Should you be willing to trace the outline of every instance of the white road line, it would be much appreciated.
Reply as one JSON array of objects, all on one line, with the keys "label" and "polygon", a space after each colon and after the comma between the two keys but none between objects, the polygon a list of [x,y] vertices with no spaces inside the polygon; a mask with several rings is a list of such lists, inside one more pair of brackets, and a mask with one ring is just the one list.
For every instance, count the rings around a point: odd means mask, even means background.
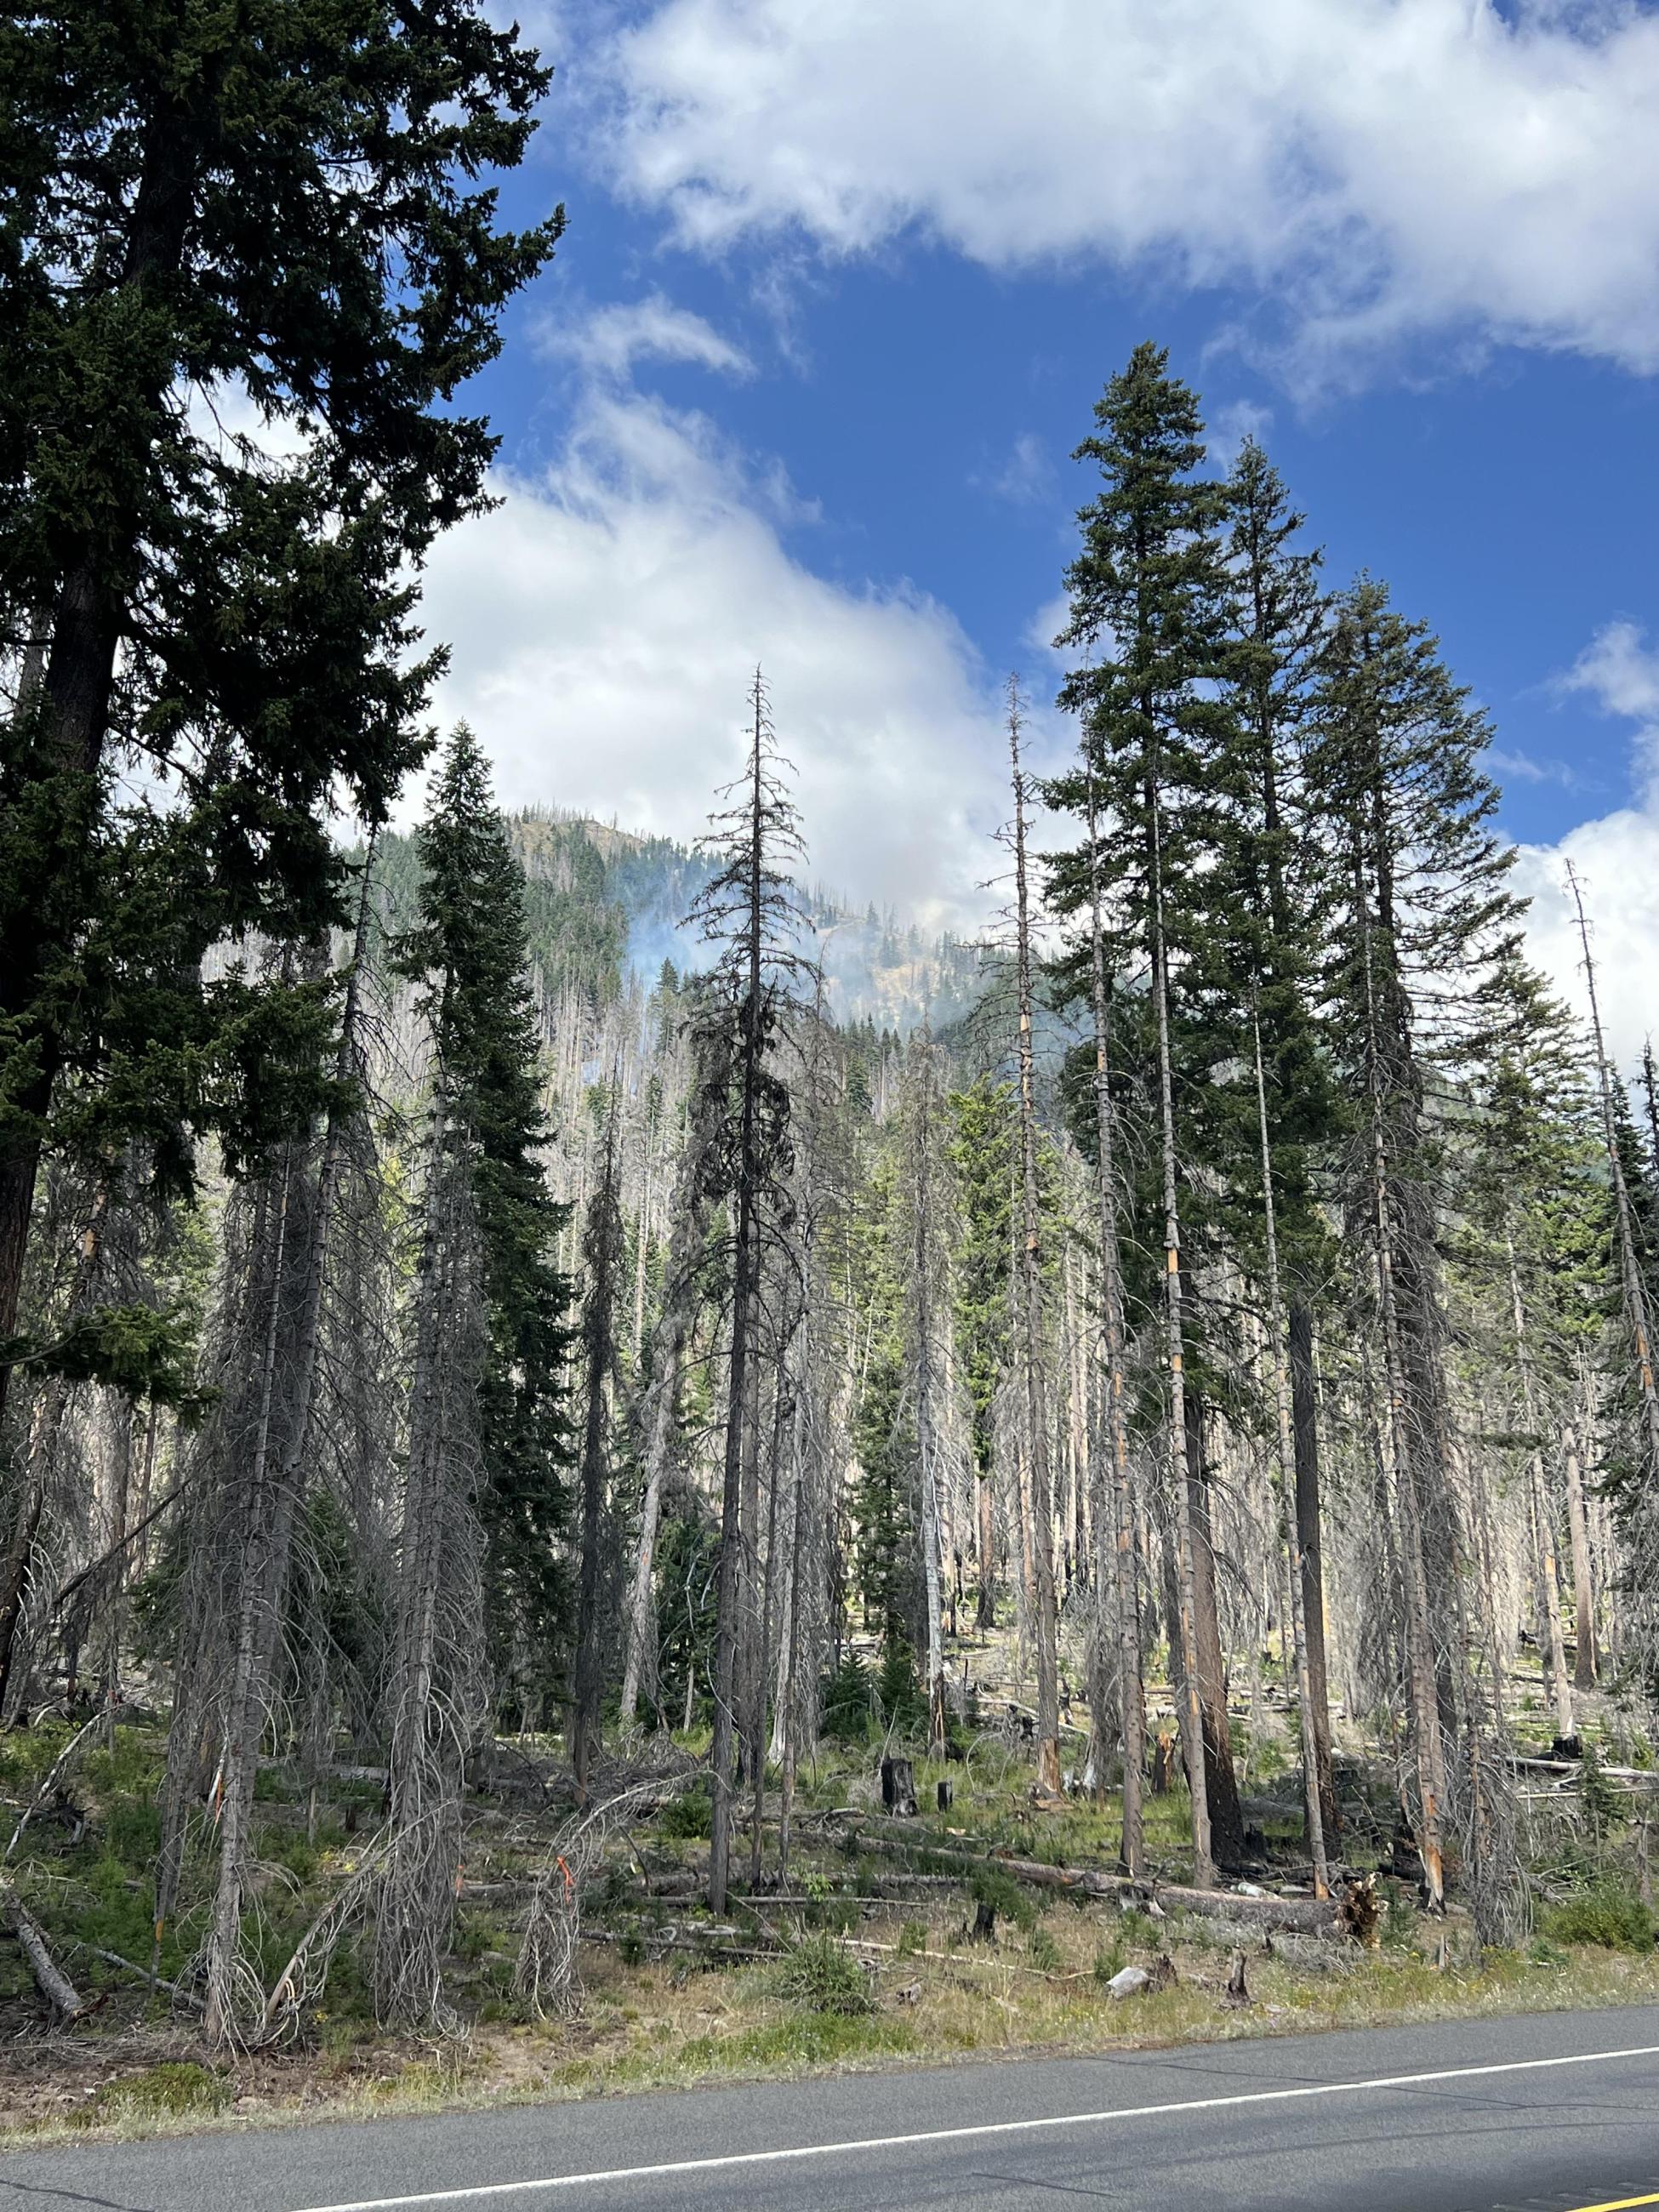
[{"label": "white road line", "polygon": [[1085,2126],[1192,2112],[1398,2088],[1480,2077],[1659,2056],[1659,2045],[1374,2078],[1359,2081],[1310,2085],[1084,2113],[1016,2120],[695,2159],[538,2179],[424,2191],[298,2209],[298,2212],[400,2212],[401,2208],[465,2202],[737,2168],[949,2142]]}]

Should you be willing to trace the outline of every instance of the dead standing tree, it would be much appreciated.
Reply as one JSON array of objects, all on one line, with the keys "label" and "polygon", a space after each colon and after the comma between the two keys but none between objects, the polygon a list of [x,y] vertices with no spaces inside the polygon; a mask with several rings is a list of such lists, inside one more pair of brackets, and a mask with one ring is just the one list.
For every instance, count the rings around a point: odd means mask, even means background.
[{"label": "dead standing tree", "polygon": [[705,1060],[695,1073],[684,1146],[671,1206],[671,1225],[661,1304],[651,1336],[650,1370],[637,1417],[644,1463],[640,1526],[628,1603],[621,1717],[625,1724],[635,1718],[641,1691],[653,1689],[656,1674],[653,1576],[664,1487],[672,1450],[685,1355],[695,1327],[700,1302],[700,1280],[714,1189],[719,1181],[714,1146],[724,1125],[720,1112],[726,1085]]},{"label": "dead standing tree", "polygon": [[602,1548],[607,1484],[611,1391],[618,1380],[615,1305],[626,1246],[619,1200],[619,1079],[614,1073],[608,1096],[600,1174],[588,1205],[583,1243],[586,1279],[581,1328],[585,1395],[580,1466],[580,1549],[574,1696],[570,1727],[570,1752],[580,1801],[586,1803],[591,1770],[599,1748],[603,1685],[601,1601]]},{"label": "dead standing tree", "polygon": [[1622,1530],[1631,1554],[1630,1585],[1638,1596],[1632,1626],[1642,1666],[1650,1677],[1659,1674],[1659,1611],[1653,1595],[1659,1583],[1659,1382],[1656,1379],[1651,1328],[1631,1197],[1621,1155],[1612,1073],[1605,1044],[1588,921],[1578,878],[1570,865],[1567,871],[1583,949],[1605,1152],[1613,1194],[1620,1307],[1638,1399],[1641,1478],[1619,1502]]},{"label": "dead standing tree", "polygon": [[1024,1395],[1024,1464],[1027,1471],[1028,1505],[1024,1525],[1029,1557],[1036,1683],[1037,1789],[1047,1796],[1060,1796],[1056,1597],[1054,1578],[1049,1425],[1044,1377],[1042,1243],[1034,1052],[1032,924],[1027,848],[1027,811],[1032,787],[1020,754],[1024,717],[1017,679],[1009,678],[1006,719],[1014,814],[1006,838],[1014,862],[1014,935],[1019,1158],[1017,1262],[1018,1325]]},{"label": "dead standing tree", "polygon": [[[1139,1877],[1144,1863],[1143,1778],[1146,1737],[1145,1692],[1136,1562],[1137,1503],[1129,1446],[1126,1380],[1126,1345],[1121,1262],[1115,1107],[1111,1097],[1108,984],[1102,917],[1097,811],[1092,772],[1087,781],[1090,992],[1093,1030],[1093,1099],[1097,1148],[1095,1194],[1100,1256],[1102,1384],[1111,1476],[1109,1515],[1100,1453],[1092,1455],[1094,1541],[1095,1644],[1090,1699],[1095,1729],[1094,1756],[1097,1794],[1104,1778],[1104,1644],[1110,1618],[1116,1642],[1118,1722],[1123,1758],[1121,1863],[1126,1874]],[[1114,1553],[1109,1607],[1103,1553],[1109,1529]]]},{"label": "dead standing tree", "polygon": [[487,1350],[482,1261],[468,1152],[441,1106],[434,1108],[414,1315],[415,1347],[398,1562],[398,1609],[388,1696],[390,1730],[387,1792],[391,1838],[375,1914],[374,1972],[377,2016],[428,2027],[444,2021],[441,1961],[448,1947],[459,1865],[465,1760],[486,1709],[483,1662],[483,1534],[475,1504],[483,1476],[478,1396]]},{"label": "dead standing tree", "polygon": [[720,1085],[713,1098],[720,1131],[716,1170],[718,1193],[730,1206],[732,1303],[716,1605],[710,1906],[724,1911],[728,1879],[736,1747],[739,1739],[759,1745],[750,1706],[763,1697],[759,1548],[760,1380],[763,1256],[770,1225],[787,1194],[791,1097],[777,1065],[781,1046],[801,1010],[800,985],[811,970],[795,945],[799,908],[788,868],[805,858],[798,817],[787,792],[763,676],[757,669],[751,689],[747,757],[743,775],[726,789],[704,845],[718,870],[696,898],[686,920],[718,951],[713,969],[697,986],[696,1020]]},{"label": "dead standing tree", "polygon": [[940,1226],[936,1054],[930,1034],[927,1030],[912,1051],[914,1092],[910,1118],[908,1170],[910,1225],[908,1318],[926,1615],[924,1657],[930,1756],[944,1757],[946,1724],[943,1617],[944,1598],[941,1531],[942,1463],[945,1444],[941,1364],[937,1340],[943,1254]]}]

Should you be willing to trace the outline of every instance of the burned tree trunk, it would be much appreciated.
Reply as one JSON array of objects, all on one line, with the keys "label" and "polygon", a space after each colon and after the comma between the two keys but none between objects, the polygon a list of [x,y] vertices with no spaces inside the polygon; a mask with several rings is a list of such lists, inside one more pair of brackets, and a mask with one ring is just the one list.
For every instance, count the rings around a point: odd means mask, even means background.
[{"label": "burned tree trunk", "polygon": [[[1116,1648],[1118,1723],[1123,1759],[1120,1860],[1126,1875],[1139,1876],[1144,1862],[1143,1771],[1146,1753],[1146,1708],[1136,1565],[1136,1511],[1126,1409],[1123,1308],[1120,1255],[1114,1107],[1110,1094],[1109,1030],[1093,771],[1088,780],[1091,1000],[1094,1036],[1093,1103],[1097,1145],[1096,1194],[1101,1275],[1101,1342],[1105,1418],[1112,1488],[1109,1509],[1100,1453],[1091,1455],[1094,1555],[1091,1564],[1094,1602],[1094,1657],[1090,1686],[1097,1792],[1101,1795],[1105,1763],[1103,1645],[1110,1626]],[[1109,1528],[1113,1555],[1109,1577],[1103,1555]]]},{"label": "burned tree trunk", "polygon": [[710,1105],[715,1089],[706,1079],[694,1082],[690,1124],[672,1203],[672,1219],[660,1310],[652,1336],[650,1375],[639,1418],[645,1468],[641,1521],[629,1597],[621,1713],[624,1723],[633,1721],[648,1668],[654,1678],[653,1575],[664,1484],[669,1462],[684,1361],[699,1304],[697,1278],[708,1222],[714,1135]]},{"label": "burned tree trunk", "polygon": [[1292,1400],[1296,1536],[1300,1555],[1303,1623],[1309,1677],[1312,1734],[1304,1754],[1312,1759],[1319,1795],[1321,1821],[1328,1844],[1340,1832],[1333,1766],[1323,1581],[1320,1451],[1313,1350],[1313,1318],[1306,1302],[1292,1293],[1289,1306],[1288,1340]]},{"label": "burned tree trunk", "polygon": [[619,1197],[619,1082],[614,1074],[606,1119],[600,1179],[590,1201],[583,1240],[586,1279],[582,1329],[585,1395],[580,1471],[581,1494],[580,1575],[574,1694],[570,1729],[570,1751],[580,1802],[586,1802],[590,1773],[600,1745],[602,1674],[600,1602],[601,1554],[607,1480],[608,1393],[617,1377],[615,1305],[624,1249]]},{"label": "burned tree trunk", "polygon": [[1026,1527],[1031,1562],[1037,1709],[1037,1788],[1050,1797],[1060,1795],[1056,1603],[1054,1561],[1049,1431],[1043,1382],[1042,1260],[1034,1070],[1032,958],[1026,847],[1027,777],[1021,761],[1022,719],[1018,686],[1010,679],[1007,723],[1015,807],[1012,836],[1015,872],[1016,979],[1018,1022],[1017,1054],[1020,1143],[1018,1280],[1026,1454],[1030,1492]]}]

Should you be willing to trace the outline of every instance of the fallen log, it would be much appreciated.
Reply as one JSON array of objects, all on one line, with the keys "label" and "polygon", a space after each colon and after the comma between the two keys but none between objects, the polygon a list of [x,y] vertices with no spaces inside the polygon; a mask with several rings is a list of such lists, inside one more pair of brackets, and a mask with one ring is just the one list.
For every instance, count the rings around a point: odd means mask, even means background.
[{"label": "fallen log", "polygon": [[979,1854],[921,1836],[914,1841],[896,1836],[859,1833],[859,1848],[888,1854],[921,1850],[971,1871],[991,1865],[1032,1887],[1141,1903],[1157,1914],[1181,1911],[1264,1929],[1340,1938],[1347,1934],[1338,1899],[1244,1895],[1229,1890],[1203,1890],[1140,1880],[1096,1869],[1066,1867],[1017,1858],[994,1850]]},{"label": "fallen log", "polygon": [[[717,1962],[733,1960],[741,1962],[772,1961],[788,1955],[783,1947],[760,1948],[734,1945],[719,1937],[713,1930],[707,1936],[673,1929],[632,1931],[632,1939],[639,1942],[647,1952],[667,1948],[690,1952]],[[624,1939],[618,1932],[583,1926],[578,1933],[580,1942],[614,1946]]]},{"label": "fallen log", "polygon": [[[1579,1759],[1518,1754],[1512,1754],[1508,1763],[1513,1771],[1550,1773],[1564,1777],[1582,1778],[1583,1763]],[[1623,1765],[1604,1765],[1597,1770],[1602,1778],[1650,1790],[1659,1786],[1659,1768],[1648,1769]]]},{"label": "fallen log", "polygon": [[38,1988],[63,2021],[72,2021],[87,2009],[86,2003],[54,1959],[41,1929],[15,1895],[9,1895],[0,1907],[0,1917],[18,1942]]},{"label": "fallen log", "polygon": [[102,1947],[77,1941],[72,1948],[123,1970],[149,1984],[166,1991],[177,2001],[198,2012],[205,2011],[205,2002],[200,1996],[158,1974],[152,1977],[149,1969]]}]

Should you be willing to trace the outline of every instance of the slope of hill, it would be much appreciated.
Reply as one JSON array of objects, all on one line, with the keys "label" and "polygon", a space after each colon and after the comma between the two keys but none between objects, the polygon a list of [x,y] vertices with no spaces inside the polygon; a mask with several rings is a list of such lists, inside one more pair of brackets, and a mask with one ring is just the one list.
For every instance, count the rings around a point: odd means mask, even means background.
[{"label": "slope of hill", "polygon": [[[601,1005],[615,998],[629,972],[653,981],[666,960],[682,971],[702,965],[707,952],[683,921],[712,872],[709,861],[692,847],[539,807],[508,817],[511,837],[525,872],[532,950],[550,996],[573,987]],[[927,1020],[941,1028],[962,1018],[982,988],[979,951],[951,937],[934,937],[872,904],[861,913],[822,889],[801,890],[802,950],[823,967],[830,1005],[837,1019],[906,1033]],[[382,839],[380,865],[391,927],[404,927],[413,909],[419,875],[411,839],[389,834]]]}]

